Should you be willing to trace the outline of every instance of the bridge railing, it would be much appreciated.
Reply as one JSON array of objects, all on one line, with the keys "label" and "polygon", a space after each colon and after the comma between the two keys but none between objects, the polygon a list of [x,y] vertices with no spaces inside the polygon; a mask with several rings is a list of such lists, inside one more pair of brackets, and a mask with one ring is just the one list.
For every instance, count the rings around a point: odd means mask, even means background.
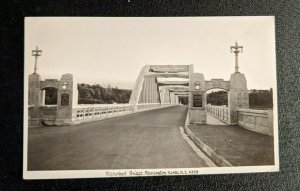
[{"label": "bridge railing", "polygon": [[109,104],[101,105],[88,105],[84,104],[86,105],[78,105],[77,107],[73,108],[73,112],[72,119],[75,120],[89,120],[99,118],[106,118],[110,116],[121,115],[119,114],[129,113],[133,111],[133,105],[131,104],[125,104],[107,105]]},{"label": "bridge railing", "polygon": [[230,113],[228,107],[224,105],[222,106],[216,106],[209,104],[207,104],[206,107],[207,112],[211,114],[213,116],[228,124],[230,123]]},{"label": "bridge railing", "polygon": [[[269,135],[273,136],[273,110],[263,110],[247,109],[243,109],[241,108],[237,110],[237,122],[239,126],[246,128],[250,130]],[[206,107],[207,112],[218,119],[222,120],[223,121],[228,124],[229,124],[230,120],[230,112],[227,106],[214,106],[210,104],[209,103]]]},{"label": "bridge railing", "polygon": [[244,109],[238,109],[238,125],[248,129],[251,130],[265,134],[269,135],[273,135],[273,110],[264,110]]},{"label": "bridge railing", "polygon": [[108,118],[110,117],[122,115],[135,112],[147,110],[164,107],[172,105],[170,104],[150,103],[145,103],[143,104],[138,104],[135,109],[133,104],[93,104],[89,105],[85,104],[83,105],[79,105],[73,108],[72,116],[72,120],[75,121],[93,120],[100,119]]}]

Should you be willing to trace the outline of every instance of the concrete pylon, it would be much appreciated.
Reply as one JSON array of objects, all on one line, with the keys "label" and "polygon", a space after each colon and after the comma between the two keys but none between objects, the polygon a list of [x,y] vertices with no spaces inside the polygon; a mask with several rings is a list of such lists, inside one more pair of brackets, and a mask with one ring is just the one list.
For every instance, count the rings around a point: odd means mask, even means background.
[{"label": "concrete pylon", "polygon": [[55,123],[57,125],[67,125],[72,124],[73,120],[74,119],[76,114],[73,109],[78,103],[78,95],[77,82],[72,74],[63,74],[61,78],[60,83],[58,90],[58,98],[57,117]]},{"label": "concrete pylon", "polygon": [[164,92],[164,103],[171,103],[170,98],[170,93],[168,89],[165,89]]},{"label": "concrete pylon", "polygon": [[174,103],[179,104],[179,96],[177,94],[175,97],[176,99],[175,100],[176,102]]},{"label": "concrete pylon", "polygon": [[[207,123],[206,122],[205,99],[204,101],[205,95],[205,93],[206,89],[204,75],[201,73],[192,73],[190,77],[189,90],[189,115],[190,123],[203,124]],[[200,106],[195,104],[196,102],[195,103],[196,100],[201,103]],[[200,98],[201,100],[198,99]]]},{"label": "concrete pylon", "polygon": [[29,75],[29,84],[28,88],[29,90],[28,101],[28,105],[30,106],[34,106],[38,107],[38,106],[42,105],[43,102],[42,97],[42,92],[40,88],[40,85],[42,80],[40,75],[35,73],[36,74],[33,74]]},{"label": "concrete pylon", "polygon": [[[141,94],[143,94],[142,90],[144,82],[144,78],[145,74],[149,71],[150,67],[150,65],[145,65],[140,72],[137,79],[134,87],[132,91],[131,98],[130,96],[129,104],[133,104],[134,106],[134,110],[138,109],[137,108],[137,105],[139,101]],[[141,98],[144,99],[144,98],[145,97]]]},{"label": "concrete pylon", "polygon": [[249,92],[247,88],[247,83],[245,75],[241,73],[237,72],[235,73],[233,73],[230,78],[230,89],[228,93],[228,107],[230,114],[230,124],[237,124],[238,116],[237,117],[238,113],[237,112],[238,108],[249,108]]},{"label": "concrete pylon", "polygon": [[175,104],[175,94],[172,92],[170,92],[170,102],[171,104]]},{"label": "concrete pylon", "polygon": [[40,125],[40,109],[39,107],[43,105],[43,91],[41,91],[40,86],[42,80],[40,75],[36,73],[32,73],[34,74],[29,75],[29,79],[28,92],[29,90],[28,99],[29,113],[30,119],[30,123],[29,121],[30,126],[36,126]]},{"label": "concrete pylon", "polygon": [[159,88],[160,98],[161,103],[170,103],[169,100],[170,100],[169,97],[169,92],[168,88],[164,86],[160,86]]}]

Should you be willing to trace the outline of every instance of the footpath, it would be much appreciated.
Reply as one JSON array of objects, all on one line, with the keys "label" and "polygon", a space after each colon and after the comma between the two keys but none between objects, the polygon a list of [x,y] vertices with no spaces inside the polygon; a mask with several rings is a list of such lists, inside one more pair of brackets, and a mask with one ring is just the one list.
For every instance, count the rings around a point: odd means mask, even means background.
[{"label": "footpath", "polygon": [[192,124],[186,126],[185,129],[186,132],[195,143],[199,147],[219,166],[247,166],[270,165],[274,165],[274,146],[273,137],[248,130],[238,126],[220,125],[200,125]]}]

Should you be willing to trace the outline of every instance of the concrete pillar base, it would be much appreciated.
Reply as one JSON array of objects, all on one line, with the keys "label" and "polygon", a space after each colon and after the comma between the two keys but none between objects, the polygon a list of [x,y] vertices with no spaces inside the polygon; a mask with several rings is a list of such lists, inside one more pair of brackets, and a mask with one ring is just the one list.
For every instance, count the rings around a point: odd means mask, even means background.
[{"label": "concrete pillar base", "polygon": [[75,122],[71,120],[67,119],[56,119],[55,121],[55,125],[60,126],[70,126],[75,124]]},{"label": "concrete pillar base", "polygon": [[40,118],[29,118],[28,121],[28,127],[36,127],[41,126],[41,123]]},{"label": "concrete pillar base", "polygon": [[192,125],[192,123],[197,124],[206,124],[206,113],[205,108],[200,108],[202,109],[196,108],[189,108],[189,120]]}]

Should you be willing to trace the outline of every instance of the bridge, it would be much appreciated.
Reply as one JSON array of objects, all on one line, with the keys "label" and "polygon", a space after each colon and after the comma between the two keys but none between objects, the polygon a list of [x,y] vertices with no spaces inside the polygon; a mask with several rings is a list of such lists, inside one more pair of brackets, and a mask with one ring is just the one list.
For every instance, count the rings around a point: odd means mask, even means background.
[{"label": "bridge", "polygon": [[[207,112],[229,125],[233,125],[237,124],[243,127],[267,134],[272,135],[272,111],[249,110],[249,98],[246,79],[244,74],[237,72],[232,74],[229,81],[221,79],[214,79],[206,81],[202,73],[194,73],[193,69],[193,65],[147,65],[141,71],[138,77],[128,104],[78,104],[78,97],[77,82],[72,74],[63,74],[60,80],[55,80],[51,79],[42,81],[38,73],[29,75],[29,126],[44,124],[45,125],[70,125],[95,120],[100,120],[108,118],[152,109],[156,109],[180,104],[182,98],[187,98],[189,106],[188,112],[190,123],[203,124],[207,124]],[[228,91],[228,106],[213,106],[206,103],[207,91],[214,88]],[[51,106],[44,105],[45,95],[46,88],[52,88],[57,89],[57,105]]]},{"label": "bridge", "polygon": [[[236,71],[230,75],[229,80],[217,79],[205,80],[203,73],[194,72],[194,65],[145,65],[139,73],[128,104],[78,104],[78,94],[76,78],[71,74],[63,74],[60,79],[50,79],[42,80],[41,76],[36,71],[29,76],[28,117],[28,127],[43,126],[38,128],[30,128],[29,133],[28,168],[32,170],[77,169],[164,168],[188,168],[218,165],[219,159],[206,158],[208,154],[200,150],[196,152],[187,145],[189,141],[183,138],[187,134],[191,137],[195,136],[189,127],[198,126],[213,126],[220,125],[226,127],[238,127],[270,136],[273,136],[273,115],[272,110],[257,110],[249,109],[249,94],[245,75],[239,72],[236,62]],[[214,106],[207,103],[207,92],[212,89],[222,89],[228,92],[228,106]],[[45,104],[45,97],[48,88],[54,88],[57,92],[57,105],[51,106]],[[181,104],[184,99],[189,101],[186,106]],[[231,164],[226,160],[225,164]]]}]

